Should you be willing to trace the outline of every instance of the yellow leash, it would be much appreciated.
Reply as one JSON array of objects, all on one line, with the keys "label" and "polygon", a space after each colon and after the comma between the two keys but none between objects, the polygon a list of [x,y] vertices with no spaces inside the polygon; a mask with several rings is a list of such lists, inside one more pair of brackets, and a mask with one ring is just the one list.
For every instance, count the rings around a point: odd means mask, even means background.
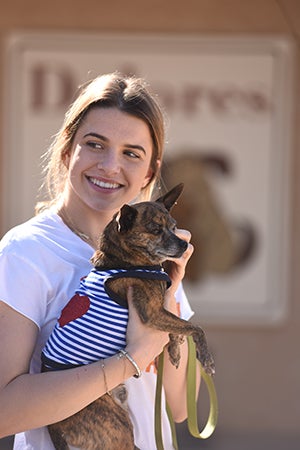
[{"label": "yellow leash", "polygon": [[[206,373],[198,360],[196,358],[196,349],[193,339],[189,335],[188,340],[188,355],[187,378],[187,406],[188,416],[187,421],[190,434],[195,438],[206,439],[212,435],[216,427],[218,416],[218,403],[216,391],[212,377]],[[207,387],[210,403],[210,409],[208,418],[206,424],[201,432],[199,431],[197,413],[196,386],[196,363],[200,364],[200,370],[202,379]],[[155,401],[155,437],[157,450],[164,450],[162,434],[161,419],[161,399],[162,389],[163,367],[164,355],[162,352],[159,358],[158,366],[157,383]],[[178,450],[175,425],[168,405],[167,406],[167,412],[171,426],[173,443],[175,450]]]},{"label": "yellow leash", "polygon": [[155,410],[154,414],[155,424],[155,437],[157,450],[164,450],[162,434],[161,411],[162,389],[163,370],[164,358],[164,353],[162,352],[159,357],[158,361],[157,378],[156,390],[155,401]]},{"label": "yellow leash", "polygon": [[[217,424],[218,414],[218,403],[217,396],[212,376],[207,374],[200,363],[196,358],[196,350],[194,342],[190,335],[188,338],[188,358],[187,381],[187,390],[188,428],[192,436],[202,439],[206,439],[211,436],[215,429]],[[199,431],[197,415],[196,388],[196,363],[199,362],[202,379],[205,383],[208,391],[210,404],[210,409],[208,419],[206,424],[201,432]]]}]

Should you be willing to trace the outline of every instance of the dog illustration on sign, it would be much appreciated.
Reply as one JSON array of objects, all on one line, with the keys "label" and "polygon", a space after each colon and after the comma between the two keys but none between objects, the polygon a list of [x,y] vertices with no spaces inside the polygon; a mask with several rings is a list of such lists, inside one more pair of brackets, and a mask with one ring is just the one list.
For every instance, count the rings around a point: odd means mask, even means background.
[{"label": "dog illustration on sign", "polygon": [[206,153],[197,149],[193,151],[185,150],[166,159],[163,166],[163,178],[167,187],[175,184],[179,178],[184,184],[184,190],[180,206],[174,212],[174,217],[180,227],[187,229],[192,233],[194,249],[193,256],[187,266],[185,274],[185,281],[192,283],[200,283],[208,276],[214,276],[219,277],[225,274],[229,275],[245,267],[252,262],[259,244],[258,233],[255,225],[249,220],[237,218],[232,219],[225,209],[217,194],[216,190],[210,175],[214,174],[226,180],[233,176],[233,165],[231,160],[224,151],[217,150]]}]

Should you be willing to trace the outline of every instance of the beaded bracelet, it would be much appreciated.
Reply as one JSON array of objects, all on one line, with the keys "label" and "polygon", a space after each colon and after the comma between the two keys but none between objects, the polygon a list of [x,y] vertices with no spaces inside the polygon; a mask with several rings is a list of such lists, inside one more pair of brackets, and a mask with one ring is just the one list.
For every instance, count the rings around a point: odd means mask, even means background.
[{"label": "beaded bracelet", "polygon": [[127,351],[123,349],[122,348],[119,352],[118,358],[119,356],[120,360],[122,357],[126,357],[128,360],[134,367],[136,371],[137,372],[133,375],[136,379],[137,378],[141,377],[142,373],[138,365],[135,361]]}]

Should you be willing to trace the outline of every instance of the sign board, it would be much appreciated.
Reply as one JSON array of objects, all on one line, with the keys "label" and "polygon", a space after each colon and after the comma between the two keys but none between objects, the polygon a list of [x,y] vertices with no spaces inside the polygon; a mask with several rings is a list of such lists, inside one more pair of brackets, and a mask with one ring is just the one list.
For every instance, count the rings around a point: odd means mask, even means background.
[{"label": "sign board", "polygon": [[[239,269],[221,276],[213,273],[196,281],[185,280],[185,288],[193,308],[203,323],[222,324],[278,324],[284,319],[288,303],[287,280],[288,272],[290,157],[290,137],[293,51],[290,41],[280,37],[239,36],[231,37],[163,35],[68,34],[70,33],[17,33],[7,38],[5,67],[4,138],[4,196],[3,225],[5,230],[32,216],[41,177],[40,156],[46,152],[52,137],[60,127],[65,111],[79,85],[97,75],[117,70],[145,77],[164,105],[168,116],[166,158],[209,156],[231,170],[211,176],[210,182],[224,214],[230,220],[250,223],[256,238],[256,248],[248,262]],[[195,196],[200,189],[195,182]]]}]

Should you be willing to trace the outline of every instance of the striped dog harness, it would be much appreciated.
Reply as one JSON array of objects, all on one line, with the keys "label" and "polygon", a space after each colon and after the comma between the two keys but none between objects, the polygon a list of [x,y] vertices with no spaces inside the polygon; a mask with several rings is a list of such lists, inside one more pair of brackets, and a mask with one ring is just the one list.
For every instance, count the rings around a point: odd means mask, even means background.
[{"label": "striped dog harness", "polygon": [[114,279],[124,277],[149,279],[165,281],[169,287],[171,282],[167,273],[159,266],[151,266],[127,269],[100,270],[94,269],[85,277],[81,280],[80,285],[75,294],[64,308],[42,352],[42,361],[46,370],[64,369],[93,362],[113,355],[126,346],[126,332],[128,320],[128,308],[127,301],[116,296],[108,286],[107,282]]}]

